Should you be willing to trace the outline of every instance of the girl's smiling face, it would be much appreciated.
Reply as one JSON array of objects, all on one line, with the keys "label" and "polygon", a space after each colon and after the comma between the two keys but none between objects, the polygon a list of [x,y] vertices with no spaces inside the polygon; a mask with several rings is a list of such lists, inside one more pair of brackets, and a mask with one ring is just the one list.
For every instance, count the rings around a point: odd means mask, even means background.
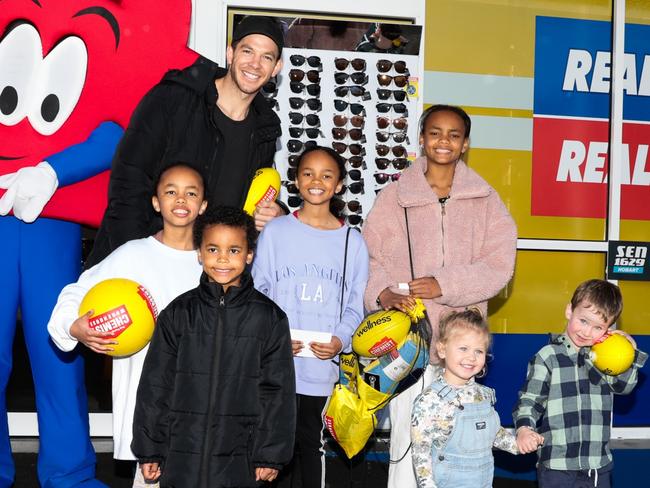
[{"label": "girl's smiling face", "polygon": [[437,342],[437,349],[439,357],[444,360],[445,369],[444,376],[445,380],[451,385],[460,386],[464,385],[481,371],[485,365],[489,338],[484,332],[471,328],[467,328],[463,327],[453,331],[445,342]]},{"label": "girl's smiling face", "polygon": [[313,205],[329,204],[329,202],[342,188],[343,183],[340,178],[341,174],[337,164],[326,152],[318,150],[309,153],[302,159],[297,170],[296,179],[295,183],[305,203]]},{"label": "girl's smiling face", "polygon": [[428,164],[442,165],[455,164],[461,157],[463,153],[467,150],[469,142],[465,135],[465,126],[462,119],[455,113],[447,110],[443,110],[433,113],[428,116],[425,122],[424,128],[419,141],[423,148],[424,153],[427,158]]}]

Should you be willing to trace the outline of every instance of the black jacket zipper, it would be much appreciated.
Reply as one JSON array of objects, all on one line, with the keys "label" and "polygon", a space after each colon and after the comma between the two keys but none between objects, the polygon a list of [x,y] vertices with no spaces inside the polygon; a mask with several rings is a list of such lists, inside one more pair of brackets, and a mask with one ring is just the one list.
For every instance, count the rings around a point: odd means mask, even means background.
[{"label": "black jacket zipper", "polygon": [[208,488],[210,486],[209,481],[212,439],[212,434],[213,430],[211,426],[212,416],[214,405],[216,400],[217,384],[218,375],[217,370],[219,363],[219,344],[222,343],[223,329],[223,323],[222,316],[225,305],[225,296],[221,296],[217,310],[217,328],[215,332],[215,346],[211,369],[209,399],[206,417],[206,430],[202,450],[200,470],[199,486]]}]

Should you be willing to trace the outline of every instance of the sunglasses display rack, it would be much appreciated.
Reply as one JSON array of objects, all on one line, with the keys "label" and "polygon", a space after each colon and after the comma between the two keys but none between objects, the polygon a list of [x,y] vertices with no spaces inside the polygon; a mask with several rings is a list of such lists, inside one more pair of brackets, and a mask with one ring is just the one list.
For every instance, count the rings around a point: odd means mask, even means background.
[{"label": "sunglasses display rack", "polygon": [[418,119],[422,105],[417,96],[417,87],[419,60],[416,56],[361,52],[286,48],[283,52],[284,65],[277,77],[266,85],[262,92],[281,119],[282,129],[281,146],[275,156],[275,163],[283,181],[280,197],[292,210],[300,206],[301,200],[294,183],[298,158],[305,148],[314,145],[331,147],[345,159],[348,175],[344,181],[344,187],[339,195],[346,204],[343,212],[349,225],[360,226],[371,207],[378,192],[400,176],[402,170],[409,166],[418,154]]}]

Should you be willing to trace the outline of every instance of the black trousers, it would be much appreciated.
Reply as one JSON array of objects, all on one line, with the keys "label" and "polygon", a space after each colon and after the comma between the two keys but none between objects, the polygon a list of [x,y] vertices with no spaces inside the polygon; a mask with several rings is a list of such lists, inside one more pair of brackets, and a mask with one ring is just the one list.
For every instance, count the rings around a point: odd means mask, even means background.
[{"label": "black trousers", "polygon": [[[303,488],[324,488],[325,472],[325,464],[323,434],[324,430],[322,416],[328,397],[321,397],[296,394],[297,406],[297,416],[294,457],[291,463],[281,472],[276,487],[281,488],[291,488],[299,486]],[[301,478],[301,485],[295,478]]]}]

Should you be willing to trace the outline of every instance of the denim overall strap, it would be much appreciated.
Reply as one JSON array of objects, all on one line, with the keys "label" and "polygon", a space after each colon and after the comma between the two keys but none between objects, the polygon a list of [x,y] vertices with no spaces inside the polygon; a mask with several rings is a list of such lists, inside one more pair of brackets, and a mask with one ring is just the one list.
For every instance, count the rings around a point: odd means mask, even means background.
[{"label": "denim overall strap", "polygon": [[457,399],[457,395],[455,389],[449,385],[439,381],[435,381],[428,387],[437,393],[440,398],[449,402],[452,403]]},{"label": "denim overall strap", "polygon": [[[459,488],[492,488],[494,466],[492,448],[500,423],[498,415],[493,407],[494,401],[494,394],[492,390],[485,388],[487,399],[481,402],[461,405],[455,392],[450,400],[455,400],[453,403],[459,406],[456,411],[452,433],[444,446],[439,449],[433,448],[433,456],[435,479],[440,488],[448,487]],[[444,388],[436,389],[441,395],[445,393]]]}]

